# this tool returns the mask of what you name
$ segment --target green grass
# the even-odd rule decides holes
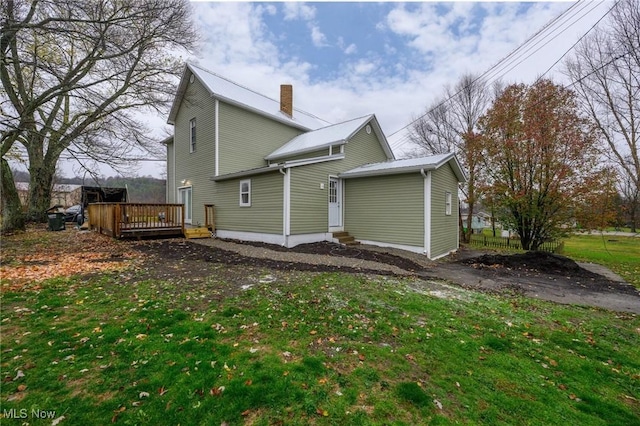
[[[606,266],[621,276],[628,282],[640,288],[640,237],[628,237],[608,235],[573,235],[565,240],[563,254],[575,260],[596,263]]]
[[[636,316],[580,307],[569,307],[521,298],[503,298],[450,287],[448,298],[435,297],[421,281],[334,274],[278,273],[275,284],[257,284],[236,298],[214,301],[206,288],[215,286],[215,277],[198,287],[163,281],[124,282],[121,274],[104,274],[91,277],[49,280],[38,291],[4,292],[1,299],[2,409],[5,415],[11,410],[55,410],[63,425],[104,424],[287,424],[412,425],[416,424],[631,425],[640,419],[640,321]],[[29,424],[46,424],[41,420],[28,417]]]

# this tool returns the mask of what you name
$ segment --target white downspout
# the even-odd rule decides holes
[[[427,171],[426,174],[424,169],[421,169],[421,173],[424,178],[424,247],[424,253],[430,260],[431,244],[431,171]]]
[[[284,175],[283,192],[283,246],[288,247],[288,236],[290,233],[290,169],[283,169],[279,169],[280,173]]]
[[[214,169],[215,176],[219,176],[219,103],[218,99],[215,99],[215,120],[214,143],[215,156],[214,165]]]
[[[176,159],[176,139],[175,126],[174,129],[174,137],[172,145],[173,154],[172,158],[173,166],[173,172],[172,187],[171,189],[173,193],[171,199],[173,203],[177,203],[177,182]]]

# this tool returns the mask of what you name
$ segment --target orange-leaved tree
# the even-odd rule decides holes
[[[575,96],[572,91],[549,80],[540,80],[532,85],[516,84],[506,88],[483,117],[480,126],[483,136],[482,150],[484,164],[485,191],[490,195],[502,213],[501,217],[505,225],[518,233],[524,250],[537,250],[545,240],[556,237],[566,228],[572,225],[587,199],[606,190],[609,179],[605,179],[608,170],[601,166],[598,135],[591,121],[579,114]]]

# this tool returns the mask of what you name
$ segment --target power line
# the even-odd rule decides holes
[[[562,56],[551,65],[536,81],[538,81],[556,65],[572,50],[594,29],[595,29],[598,24],[617,6],[620,0],[616,0],[612,7],[599,19],[592,26],[588,31],[584,34],[568,49],[564,52]],[[629,53],[631,52],[626,52]]]
[[[526,50],[522,53],[516,53],[522,50],[537,37],[547,31],[551,31],[551,34],[558,29],[557,28],[552,31],[551,28],[573,9],[577,5],[582,3],[576,2],[570,7],[539,30],[532,36],[506,56],[478,77],[472,81],[472,84],[484,78],[501,67],[508,66],[502,64],[511,61],[515,61],[522,54],[527,52],[550,35],[547,35]],[[398,133],[424,117],[437,108],[450,101],[462,92],[465,88],[461,88],[460,90],[443,100],[423,114],[389,135],[388,138],[392,137]],[[501,77],[525,60],[529,58],[535,53],[548,44],[588,14],[592,12],[596,7],[600,6],[601,2],[582,15],[550,40],[503,73],[499,76]],[[545,71],[544,75],[551,69],[591,31],[593,30],[601,20],[610,13],[620,0],[617,0],[615,4],[568,50],[550,68]],[[403,135],[401,139],[392,144],[392,148],[396,149],[403,145],[410,140],[410,135]],[[574,11],[572,16],[567,19],[574,18],[577,14],[585,10],[586,6],[581,9]],[[485,83],[488,83],[492,77],[489,77]]]

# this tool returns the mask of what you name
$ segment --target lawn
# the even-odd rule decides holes
[[[144,279],[135,265],[120,267],[116,272],[108,269],[26,283],[20,287],[6,285],[1,295],[2,424],[174,424],[401,425],[430,424],[631,425],[640,419],[640,320],[634,315],[559,305],[518,297],[502,297],[450,287],[437,288],[419,279],[346,274],[262,270],[256,273],[243,266],[228,266],[203,280],[177,279]],[[229,273],[243,276],[246,284],[233,295],[218,292]]]
[[[564,249],[562,254],[578,261],[597,263],[606,266],[621,276],[628,282],[640,288],[640,237],[630,237],[607,235],[573,235],[564,241]]]

